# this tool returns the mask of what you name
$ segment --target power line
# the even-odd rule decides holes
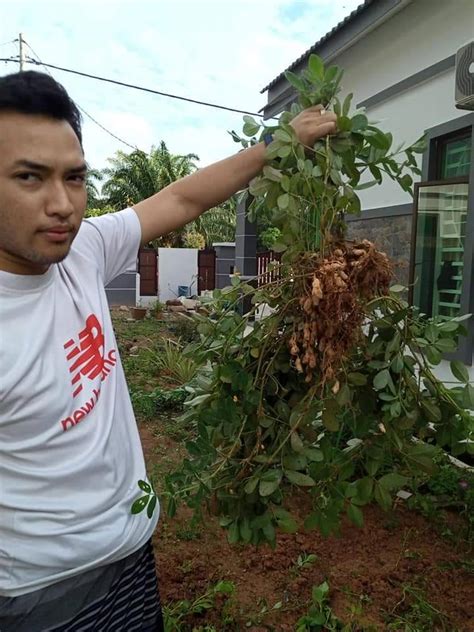
[[[18,38],[11,40],[0,44],[0,46],[8,45],[9,44],[16,43],[18,40]]]
[[[76,104],[79,109],[89,118],[104,131],[112,137],[127,146],[133,150],[138,150],[138,147],[131,144],[121,138],[109,130],[78,104]],[[48,73],[51,77],[53,76],[47,67],[42,62],[39,56],[30,44],[25,40],[23,40],[24,42],[32,52],[38,60],[45,68]]]
[[[254,112],[238,109],[185,97],[163,92],[149,88],[128,83],[70,69],[51,64],[49,64],[31,59],[26,59],[27,63],[30,63],[43,66],[89,78],[146,92],[175,99],[193,103],[205,106],[228,111],[260,117],[261,115]]]

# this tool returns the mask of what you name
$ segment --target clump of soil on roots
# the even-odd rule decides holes
[[[333,245],[326,256],[313,253],[303,253],[293,268],[292,273],[295,283],[295,295],[298,299],[294,317],[294,329],[289,341],[290,352],[297,371],[305,374],[308,384],[317,375],[322,385],[335,379],[339,368],[348,354],[360,339],[363,323],[367,315],[366,308],[367,303],[378,296],[387,295],[393,274],[393,268],[386,254],[377,250],[371,241],[364,240],[359,243],[345,242]]]

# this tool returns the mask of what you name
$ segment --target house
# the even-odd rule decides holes
[[[307,66],[309,55],[314,52],[326,62],[344,68],[342,99],[350,91],[354,94],[353,102],[383,129],[393,132],[395,146],[402,142],[411,144],[425,132],[430,146],[420,158],[421,178],[416,187],[414,200],[391,180],[373,188],[361,191],[362,214],[351,219],[349,226],[350,236],[372,239],[398,263],[398,276],[407,284],[410,279],[414,281],[413,300],[425,313],[448,317],[474,312],[474,162],[471,158],[474,153],[474,113],[455,108],[455,59],[457,50],[472,40],[474,31],[474,4],[472,0],[367,0],[288,67],[295,74]],[[282,71],[261,91],[267,93],[267,103],[263,109],[264,118],[275,116],[289,108],[296,96]],[[254,243],[254,229],[240,212],[237,222],[238,229],[237,250],[250,261],[249,253]],[[470,376],[474,381],[473,355],[474,323],[472,318],[468,325],[469,333],[455,356],[470,366]],[[446,362],[442,364],[438,375],[447,381],[453,380]],[[252,272],[251,267],[241,267],[249,276]]]

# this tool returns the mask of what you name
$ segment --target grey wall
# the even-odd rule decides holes
[[[230,280],[229,275],[232,274],[235,264],[235,244],[229,244],[223,245],[213,244],[216,252],[216,288],[221,289],[230,285]]]
[[[373,242],[379,249],[387,254],[394,264],[395,281],[408,287],[409,279],[410,253],[411,243],[412,215],[408,215],[394,215],[376,218],[363,218],[348,222],[348,238],[358,240],[367,239]]]
[[[121,274],[117,277],[106,286],[106,294],[109,305],[135,305],[136,301],[136,273],[132,271]]]

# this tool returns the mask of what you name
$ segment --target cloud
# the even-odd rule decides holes
[[[21,31],[43,61],[179,95],[256,112],[266,103],[266,96],[259,91],[352,10],[357,6],[359,0],[315,0],[304,2],[285,0],[235,0],[231,3],[214,0],[170,0],[133,2],[129,0],[59,2],[27,0],[8,3],[9,21],[0,23],[0,42],[12,39]],[[52,71],[79,104],[106,127],[128,142],[146,149],[163,139],[177,153],[197,153],[204,165],[238,149],[226,132],[230,129],[242,130],[242,116],[103,83],[57,71]],[[84,129],[85,145],[90,162],[96,167],[104,166],[107,156],[124,146],[86,119]],[[0,73],[13,72],[15,67],[0,67]],[[0,0],[0,9],[7,2]]]

